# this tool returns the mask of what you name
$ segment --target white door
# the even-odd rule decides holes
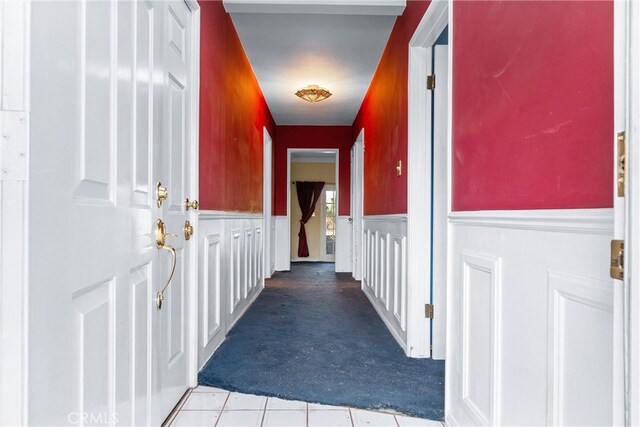
[[[274,254],[275,242],[273,229],[274,223],[272,216],[272,171],[273,167],[272,158],[272,139],[267,131],[266,126],[263,130],[263,210],[264,220],[263,224],[264,236],[264,257],[263,261],[264,269],[264,278],[270,278],[275,269],[275,258]]]
[[[431,264],[432,268],[431,303],[437,308],[437,312],[432,321],[432,332],[431,337],[432,359],[445,359],[446,317],[447,248],[447,233],[448,221],[447,217],[449,204],[448,197],[448,177],[447,146],[448,142],[447,127],[447,116],[448,108],[447,104],[448,52],[448,45],[434,45],[433,50],[433,71],[436,76],[437,82],[436,88],[432,92],[434,109],[432,116],[433,135],[432,150],[433,167],[432,184],[432,239]]]
[[[153,425],[164,419],[188,387],[189,350],[187,346],[189,342],[187,308],[189,304],[189,293],[187,288],[190,246],[185,240],[185,223],[189,218],[187,211],[187,200],[192,201],[194,197],[191,193],[189,177],[190,152],[189,148],[190,132],[194,131],[189,128],[190,118],[189,112],[191,83],[189,72],[189,63],[191,56],[191,12],[183,0],[173,0],[163,3],[163,16],[165,28],[162,41],[164,58],[163,111],[164,122],[160,142],[160,166],[157,170],[157,179],[167,190],[167,199],[162,205],[159,218],[164,222],[167,232],[178,236],[167,238],[167,242],[175,251],[175,269],[172,268],[173,254],[166,250],[160,251],[160,275],[155,283],[159,286],[164,286],[173,269],[173,275],[165,290],[162,307],[159,311],[159,374],[160,398],[155,401],[159,410],[154,410]]]
[[[363,216],[363,162],[364,150],[363,145],[364,131],[361,132],[351,150],[351,195],[350,206],[352,230],[352,274],[355,280],[362,280],[362,260],[363,256],[362,252],[363,232],[362,218]]]
[[[182,46],[188,46],[189,22],[182,13],[183,30],[170,26],[170,4],[159,1],[120,2],[110,1],[76,1],[72,2],[33,2],[31,33],[31,104],[32,108],[29,207],[29,338],[28,419],[30,424],[59,425],[132,425],[157,424],[164,419],[186,388],[186,360],[189,356],[184,309],[186,302],[187,252],[182,234],[184,210],[178,207],[186,189],[186,160],[185,137],[167,133],[175,128],[184,128],[189,82],[181,79],[182,113],[169,117],[170,82],[165,74],[165,44],[183,34]],[[169,242],[179,251],[179,265],[160,312],[156,309],[154,296],[168,272],[168,252],[155,247],[154,229],[157,218],[164,218],[168,229],[181,235]],[[158,179],[175,189],[161,210],[155,203],[155,184]],[[180,161],[171,161],[181,150],[185,150]],[[171,62],[167,69],[178,75]]]

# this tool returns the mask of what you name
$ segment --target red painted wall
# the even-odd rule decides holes
[[[274,197],[275,215],[286,215],[287,201],[287,148],[307,148],[340,149],[339,156],[339,215],[349,215],[350,209],[350,151],[353,143],[351,126],[276,126],[277,139],[274,144],[275,149],[274,160],[275,190]]]
[[[612,207],[613,70],[613,1],[470,2],[454,2],[453,59],[453,210],[569,208]]]
[[[364,162],[364,215],[407,213],[407,178],[406,171],[407,159],[408,61],[408,44],[428,5],[429,1],[408,1],[405,11],[397,20],[360,110],[353,125],[352,139],[355,140],[362,128],[365,128],[364,139],[365,143]],[[396,162],[402,160],[404,171],[402,176],[398,177],[396,173]]]
[[[275,140],[275,125],[252,69],[230,18],[224,9],[221,1],[203,1],[201,7],[200,152],[199,156],[200,168],[200,209],[249,212],[262,212],[262,198],[263,126],[267,127],[271,137]]]

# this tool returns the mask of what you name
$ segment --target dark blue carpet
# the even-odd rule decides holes
[[[199,383],[240,392],[335,405],[372,409],[392,409],[402,413],[432,419],[442,420],[444,413],[444,361],[407,358],[360,289],[360,284],[346,275],[333,273],[334,264],[307,263],[293,263],[291,272],[277,273],[251,307],[230,332],[226,340],[207,363],[199,375]]]

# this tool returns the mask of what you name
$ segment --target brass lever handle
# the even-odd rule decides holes
[[[156,242],[158,249],[164,249],[170,252],[172,256],[172,265],[170,273],[163,286],[156,296],[156,305],[158,310],[162,309],[162,304],[164,300],[164,293],[171,281],[175,271],[177,259],[176,249],[166,243],[166,237],[172,236],[177,237],[175,234],[167,234],[164,222],[160,219],[158,219],[156,229]]]
[[[186,210],[188,211],[190,208],[196,210],[199,208],[199,202],[196,200],[189,200],[188,197],[185,201]]]

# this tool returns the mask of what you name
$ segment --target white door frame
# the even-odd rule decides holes
[[[263,243],[263,285],[265,278],[271,278],[272,273],[271,266],[274,255],[271,251],[271,240],[275,237],[271,235],[272,211],[272,174],[273,170],[272,155],[272,139],[268,132],[267,128],[263,126],[263,230],[264,234]]]
[[[640,425],[640,277],[638,273],[640,269],[639,242],[640,244],[640,198],[637,193],[640,188],[640,31],[640,7],[636,2],[626,1],[615,1],[614,6],[614,129],[613,147],[616,154],[616,133],[622,131],[626,131],[626,190],[625,199],[614,197],[614,209],[615,219],[614,238],[625,240],[625,277],[624,282],[613,280],[614,292],[614,326],[614,361],[613,424]],[[617,171],[617,159],[614,155],[614,193]]]
[[[198,0],[184,0],[191,12],[192,28],[190,76],[191,86],[191,102],[189,107],[191,120],[189,124],[192,130],[189,134],[190,154],[189,175],[188,179],[191,190],[191,197],[199,201],[199,133],[200,51],[201,12]],[[197,386],[198,364],[198,310],[200,306],[198,299],[198,264],[199,254],[198,235],[196,232],[192,239],[189,279],[187,284],[190,301],[188,318],[189,326],[189,385],[193,387]],[[198,214],[196,210],[190,210],[188,215],[191,224],[197,226],[198,222]]]
[[[340,151],[339,149],[317,148],[287,148],[287,212],[286,216],[287,232],[287,246],[285,250],[287,255],[287,260],[290,270],[291,254],[291,184],[291,158],[293,153],[307,153],[307,154],[316,152],[333,153],[335,156],[335,174],[336,196],[336,210],[338,215],[339,211],[340,198],[339,181],[339,167]],[[337,247],[337,242],[340,237],[336,233],[336,245]],[[336,214],[336,220],[338,216]]]
[[[362,128],[352,147],[351,178],[351,208],[352,238],[352,275],[355,280],[362,280],[363,264],[363,241],[364,237],[363,228],[363,196],[364,166],[363,158],[364,148],[364,139],[365,129]]]
[[[628,369],[626,374],[629,386],[627,400],[627,425],[640,425],[640,273],[640,209],[640,199],[638,192],[640,188],[640,5],[636,2],[623,2],[629,7],[626,32],[628,41],[628,54],[627,113],[629,120],[627,127],[627,164],[632,166],[627,171],[627,180],[628,188],[626,205],[627,205],[627,246],[629,252],[625,259],[627,263],[626,267],[629,272],[627,287],[629,291],[627,302],[629,309],[627,324],[629,328],[627,332],[628,352],[627,357],[629,361]]]
[[[30,1],[22,2],[3,2],[0,11],[1,31],[0,55],[4,64],[12,64],[0,77],[1,96],[0,111],[0,133],[7,136],[0,151],[0,164],[2,171],[0,175],[0,425],[27,425],[27,382],[28,343],[27,304],[29,300],[28,262],[27,256],[29,236],[28,220],[29,190],[28,170],[29,166],[30,88],[30,33],[31,23]]]
[[[412,357],[430,357],[430,322],[425,317],[425,304],[431,303],[431,296],[425,278],[430,277],[430,265],[423,260],[430,259],[431,251],[431,216],[430,212],[431,194],[424,188],[431,188],[431,151],[429,142],[431,133],[431,121],[425,119],[431,115],[431,103],[427,101],[426,75],[430,74],[431,64],[431,48],[447,25],[449,25],[449,76],[452,75],[452,43],[451,9],[447,0],[433,0],[428,8],[409,44],[408,107],[408,203],[407,207],[408,221],[407,243],[408,247],[407,318],[407,343],[408,355]],[[448,82],[447,164],[450,165],[451,130],[451,77]],[[447,215],[451,210],[450,204],[451,196],[451,170],[448,165],[448,202]]]

